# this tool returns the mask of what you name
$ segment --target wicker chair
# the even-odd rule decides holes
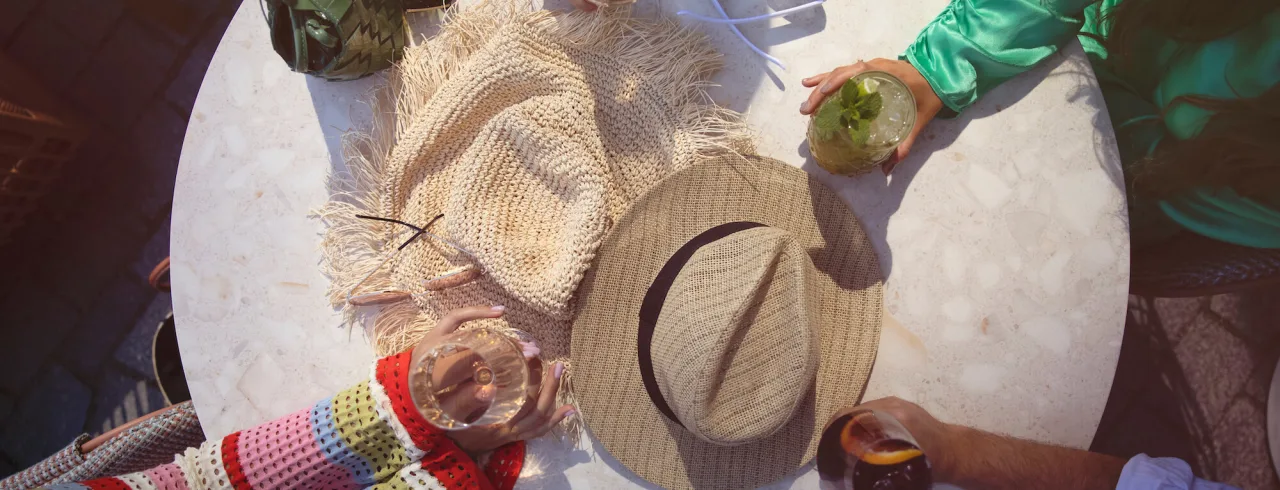
[[[1213,295],[1233,292],[1280,283],[1280,249],[1260,249],[1236,245],[1214,240],[1190,233],[1182,233],[1166,243],[1134,252],[1131,265],[1131,293],[1142,296],[1169,297],[1188,297]]]

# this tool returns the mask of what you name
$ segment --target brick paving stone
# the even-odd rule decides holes
[[[137,155],[134,159],[137,185],[132,187],[141,206],[139,210],[149,220],[155,219],[162,212],[169,207],[172,202],[178,164],[187,124],[187,117],[160,99],[155,99],[131,133],[131,153]]]
[[[1253,345],[1270,345],[1280,341],[1280,330],[1275,319],[1280,318],[1280,288],[1270,287],[1250,290],[1238,293],[1218,295],[1210,297],[1210,311],[1232,327],[1232,332],[1240,336]]]
[[[163,396],[155,383],[133,376],[114,368],[107,368],[95,386],[94,406],[85,423],[84,431],[92,435],[100,434],[134,419],[165,407]]]
[[[8,45],[13,36],[23,23],[27,20],[30,13],[39,5],[41,0],[8,0],[4,3],[5,15],[0,16],[0,50]]]
[[[1218,315],[1225,321],[1229,323],[1234,323],[1239,312],[1243,299],[1244,293],[1228,293],[1208,297],[1209,310]]]
[[[1174,349],[1178,362],[1195,398],[1196,404],[1204,418],[1210,424],[1216,423],[1233,397],[1240,392],[1253,369],[1253,360],[1248,347],[1243,341],[1227,331],[1223,326],[1212,320],[1204,320],[1196,323]]]
[[[143,216],[138,211],[138,201],[133,191],[139,184],[129,181],[109,167],[124,165],[125,161],[105,154],[97,170],[108,175],[89,175],[80,177],[93,179],[95,183],[78,204],[79,211],[62,224],[48,246],[48,259],[43,265],[39,278],[43,287],[68,297],[82,311],[88,309],[101,293],[102,289],[121,271],[125,270],[149,235]]]
[[[138,21],[134,15],[123,20],[103,46],[102,55],[112,64],[124,67],[141,69],[150,72],[164,72],[173,66],[179,54],[179,46],[164,38],[157,30]]]
[[[45,16],[33,14],[16,34],[7,51],[17,63],[56,90],[64,90],[71,86],[80,72],[88,65],[93,55],[94,46],[84,44]]]
[[[170,68],[176,62],[179,50],[171,41],[148,26],[126,16],[108,38],[98,55],[72,88],[72,96],[79,106],[100,124],[120,134],[127,134],[152,99],[164,85]]]
[[[108,230],[104,227],[98,227],[93,231],[74,236],[64,236],[52,244],[50,256],[58,258],[45,265],[44,270],[38,278],[40,286],[66,298],[80,311],[87,311],[106,286],[123,269],[126,259],[125,254],[130,253],[143,240],[136,240]]]
[[[151,272],[160,261],[169,256],[171,227],[171,213],[167,213],[161,221],[157,229],[152,233],[151,237],[143,247],[138,256],[133,262],[130,267],[133,274],[144,279],[148,278]]]
[[[70,443],[81,433],[92,396],[91,389],[61,366],[54,365],[37,380],[36,387],[21,400],[15,414],[6,422],[3,437],[0,437],[0,447],[20,467],[30,466]]]
[[[190,113],[203,81],[206,72],[227,25],[222,20],[230,21],[230,17],[211,21],[210,25],[197,43],[193,46],[189,55],[167,89],[165,95],[168,100],[183,110],[186,114]]]
[[[119,274],[103,292],[59,350],[63,363],[80,375],[91,378],[100,372],[104,361],[109,358],[118,342],[125,337],[132,328],[135,320],[145,308],[155,293],[140,279],[126,273]]]
[[[0,309],[0,327],[5,333],[4,342],[0,342],[0,357],[4,362],[0,369],[0,388],[14,394],[20,394],[33,380],[39,372],[44,360],[53,352],[75,325],[79,317],[78,313],[69,302],[47,291],[36,288],[29,288],[7,299]]]
[[[1221,456],[1218,474],[1222,481],[1244,489],[1257,490],[1280,490],[1280,484],[1269,457],[1265,411],[1261,405],[1250,399],[1242,397],[1233,401],[1215,431],[1215,447]]]
[[[231,2],[215,0],[171,0],[167,3],[168,9],[162,12],[157,11],[150,15],[146,16],[149,21],[176,42],[186,42],[200,34],[208,19],[218,14],[234,13],[234,8],[239,5],[239,1]],[[228,6],[232,2],[235,6]]]
[[[154,222],[155,215],[147,212],[146,207],[152,195],[145,191],[152,187],[151,182],[144,180],[151,176],[147,166],[137,154],[138,149],[129,141],[123,140],[105,149],[96,159],[86,162],[78,177],[90,181],[78,204],[79,210],[70,218],[81,219],[85,214],[90,214],[89,220],[108,222],[115,233],[136,240],[130,244],[139,247],[149,238]],[[124,255],[123,260],[131,260],[136,251],[131,249]]]
[[[81,145],[76,154],[62,169],[62,176],[54,182],[49,194],[54,197],[48,200],[36,211],[53,223],[64,224],[72,218],[83,214],[85,210],[84,202],[89,191],[99,188],[105,183],[101,175],[105,168],[117,165],[113,157],[120,153],[120,139],[99,128],[92,126],[89,138]]]
[[[1161,325],[1171,344],[1176,345],[1196,322],[1201,320],[1201,314],[1208,304],[1206,298],[1155,298],[1153,302],[1155,311]]]
[[[46,0],[41,13],[46,17],[51,19],[79,41],[91,49],[103,41],[123,12],[122,5],[116,0]]]
[[[158,293],[154,298],[140,317],[136,321],[133,329],[125,338],[115,352],[114,359],[137,374],[149,379],[154,378],[152,359],[152,344],[155,333],[159,325],[172,311],[171,295],[164,293]]]

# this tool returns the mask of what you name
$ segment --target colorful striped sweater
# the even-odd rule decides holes
[[[505,445],[494,452],[483,470],[441,430],[429,424],[414,407],[407,382],[411,352],[406,352],[376,361],[369,379],[313,406],[276,420],[211,441],[177,455],[174,462],[137,473],[76,483],[52,485],[49,489],[150,489],[169,490],[202,489],[237,490],[260,489],[458,489],[511,490],[523,464],[524,442]]]

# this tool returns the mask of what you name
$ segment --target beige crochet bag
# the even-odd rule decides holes
[[[348,174],[334,180],[334,199],[319,212],[329,226],[324,242],[325,272],[332,278],[331,301],[366,326],[380,355],[398,352],[414,344],[441,314],[464,305],[505,305],[505,319],[490,321],[527,331],[539,341],[546,359],[567,359],[576,290],[606,232],[634,199],[668,174],[714,154],[750,151],[737,115],[713,105],[703,89],[722,62],[703,36],[671,22],[633,19],[625,7],[598,13],[531,11],[527,1],[493,0],[448,13],[440,34],[407,50],[373,112],[395,116],[348,140]],[[357,283],[364,291],[396,291],[401,301],[374,307],[352,307],[347,294]],[[471,283],[429,292],[422,282],[470,266],[482,271]],[[444,214],[427,229],[441,239],[420,238],[392,256],[414,231],[401,225],[355,218],[360,214],[396,219],[421,227]]]

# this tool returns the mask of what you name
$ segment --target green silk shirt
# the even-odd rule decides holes
[[[1122,160],[1127,165],[1155,149],[1163,138],[1188,138],[1198,135],[1211,113],[1189,104],[1172,104],[1173,98],[1190,93],[1220,98],[1257,97],[1280,81],[1280,9],[1273,10],[1253,24],[1212,42],[1185,46],[1172,40],[1152,37],[1139,42],[1142,79],[1121,79],[1106,67],[1107,52],[1102,45],[1082,32],[1106,38],[1106,28],[1098,22],[1098,5],[1088,0],[955,0],[927,26],[903,55],[926,78],[946,107],[959,114],[988,90],[1029,69],[1058,50],[1073,37],[1078,37],[1091,61],[1101,87],[1116,134]],[[1135,245],[1152,227],[1141,223],[1166,222],[1174,232],[1179,227],[1219,240],[1253,247],[1280,248],[1280,188],[1267,202],[1241,197],[1230,189],[1198,188],[1172,199],[1148,203],[1130,201]],[[1124,0],[1103,0],[1100,7],[1105,11]]]

